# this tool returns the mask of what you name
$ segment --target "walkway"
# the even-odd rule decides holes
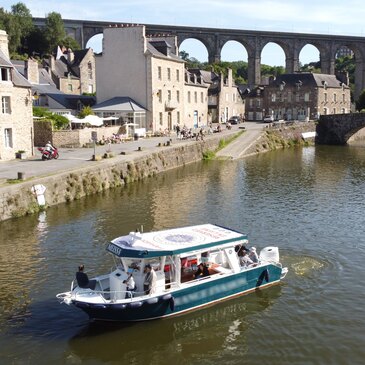
[[[79,169],[80,168],[95,164],[91,159],[94,152],[94,148],[59,148],[60,157],[58,160],[46,161],[42,161],[40,153],[35,149],[36,155],[30,159],[24,160],[16,160],[0,162],[0,185],[8,179],[18,179],[18,172],[22,172],[26,179],[33,177],[49,176],[60,172]],[[146,139],[140,139],[137,141],[100,146],[96,146],[95,155],[103,155],[110,150],[115,156],[115,158],[121,161],[129,161],[137,155],[149,154],[160,150],[159,143],[163,144],[171,139],[167,137],[153,137]],[[240,137],[225,148],[219,152],[220,156],[227,156],[230,158],[237,158],[242,155],[248,146],[252,144],[252,140],[256,138],[261,132],[263,127],[263,123],[245,122],[246,131]],[[242,125],[236,125],[229,131],[224,128],[221,134],[222,138],[236,133]],[[194,140],[178,140],[175,135],[171,138],[173,146],[193,143]],[[143,152],[137,151],[140,146]],[[210,139],[209,134],[204,138]],[[126,155],[121,155],[122,151]]]

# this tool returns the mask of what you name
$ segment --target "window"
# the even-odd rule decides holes
[[[168,101],[171,101],[171,90],[168,90]]]
[[[336,108],[333,108],[333,114],[336,114]]]
[[[176,69],[176,81],[179,81],[179,69]]]
[[[274,102],[276,102],[276,94],[274,93],[272,93],[271,97],[271,101]]]
[[[180,101],[180,93],[178,89],[176,92],[176,99],[179,104]]]
[[[304,100],[305,102],[309,102],[309,93],[305,93],[304,96]]]
[[[194,102],[197,103],[197,99],[198,99],[196,90],[194,93]]]
[[[300,102],[300,95],[298,91],[296,94],[296,102]]]
[[[342,102],[346,102],[345,94],[342,94]]]
[[[333,101],[336,102],[337,102],[337,95],[335,92],[333,95]]]
[[[68,84],[68,91],[73,91],[73,87],[72,84]]]
[[[232,95],[232,101],[235,102],[236,100],[236,95],[234,92]]]
[[[252,108],[253,106],[253,99],[249,99],[249,107]]]
[[[192,92],[188,91],[188,103],[192,102],[191,101],[191,93]]]
[[[287,94],[288,102],[291,102],[292,99],[292,95],[290,91],[289,90]]]
[[[159,123],[162,127],[163,123],[163,114],[161,111],[159,114]]]
[[[162,90],[160,89],[159,88],[158,93],[159,102],[162,103]]]
[[[93,79],[92,65],[91,62],[88,62],[88,75],[90,80]]]
[[[3,102],[1,103],[2,109],[2,113],[5,114],[9,114],[11,113],[10,104],[10,97],[8,96],[3,96],[1,100]]]
[[[4,131],[4,143],[5,147],[11,148],[13,147],[12,134],[12,129],[10,128],[5,128]]]
[[[158,80],[161,80],[162,78],[162,73],[161,66],[158,66]]]
[[[177,115],[177,123],[180,124],[180,113],[178,110]]]
[[[327,93],[324,93],[324,102],[327,102],[328,101],[328,97]]]
[[[4,67],[2,68],[0,68],[1,71],[0,76],[0,81],[8,81],[10,80],[10,76],[9,69]]]
[[[204,103],[204,94],[205,93],[201,92],[201,103]]]
[[[259,108],[261,107],[261,99],[257,98],[259,99],[256,99],[256,107]]]
[[[171,78],[171,69],[169,68],[167,68],[167,78],[170,82]]]

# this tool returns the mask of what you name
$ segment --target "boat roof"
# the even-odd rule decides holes
[[[238,241],[247,240],[247,235],[231,229],[212,224],[198,225],[152,232],[145,233],[133,232],[126,236],[122,236],[114,239],[107,246],[107,250],[118,257],[143,258],[149,258],[163,256],[169,256],[199,250],[210,249],[214,247],[226,245],[231,245]]]

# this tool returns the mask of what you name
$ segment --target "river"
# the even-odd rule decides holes
[[[192,164],[131,185],[123,189],[116,189],[71,203],[53,207],[43,213],[0,223],[0,364],[245,364],[362,364],[365,357],[365,292],[362,278],[365,274],[364,204],[365,186],[365,147],[314,147],[276,151],[236,161],[211,161]],[[280,285],[175,318],[132,324],[107,325],[89,322],[87,316],[79,309],[59,304],[54,295],[68,289],[79,264],[84,263],[89,274],[109,271],[113,261],[105,251],[105,243],[117,236],[128,233],[143,225],[145,231],[203,223],[207,222],[227,226],[247,233],[252,244],[259,249],[266,245],[279,245],[282,263],[289,268],[289,273]]]

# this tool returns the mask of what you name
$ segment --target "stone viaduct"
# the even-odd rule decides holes
[[[325,115],[321,116],[316,128],[316,143],[320,144],[333,145],[342,145],[346,144],[351,137],[365,127],[365,113],[353,113],[351,114],[343,114]],[[362,134],[361,138],[364,139],[364,133],[361,132]]]
[[[178,46],[186,39],[197,39],[205,45],[208,53],[208,61],[211,63],[220,61],[222,48],[229,41],[236,41],[244,46],[248,55],[248,82],[251,87],[261,83],[261,53],[266,44],[270,42],[277,44],[283,49],[286,61],[286,73],[292,73],[299,70],[299,55],[303,47],[309,44],[315,46],[320,54],[321,72],[327,74],[335,74],[335,57],[338,49],[342,46],[346,46],[354,52],[356,62],[355,79],[355,98],[357,98],[365,87],[365,37],[316,34],[259,31],[181,26],[158,25],[145,24],[147,35],[169,34],[177,36]],[[68,34],[76,39],[83,49],[89,40],[95,35],[102,34],[105,27],[114,26],[128,26],[130,23],[119,23],[103,21],[71,20],[63,19]],[[34,24],[40,27],[45,26],[45,18],[33,18]]]

